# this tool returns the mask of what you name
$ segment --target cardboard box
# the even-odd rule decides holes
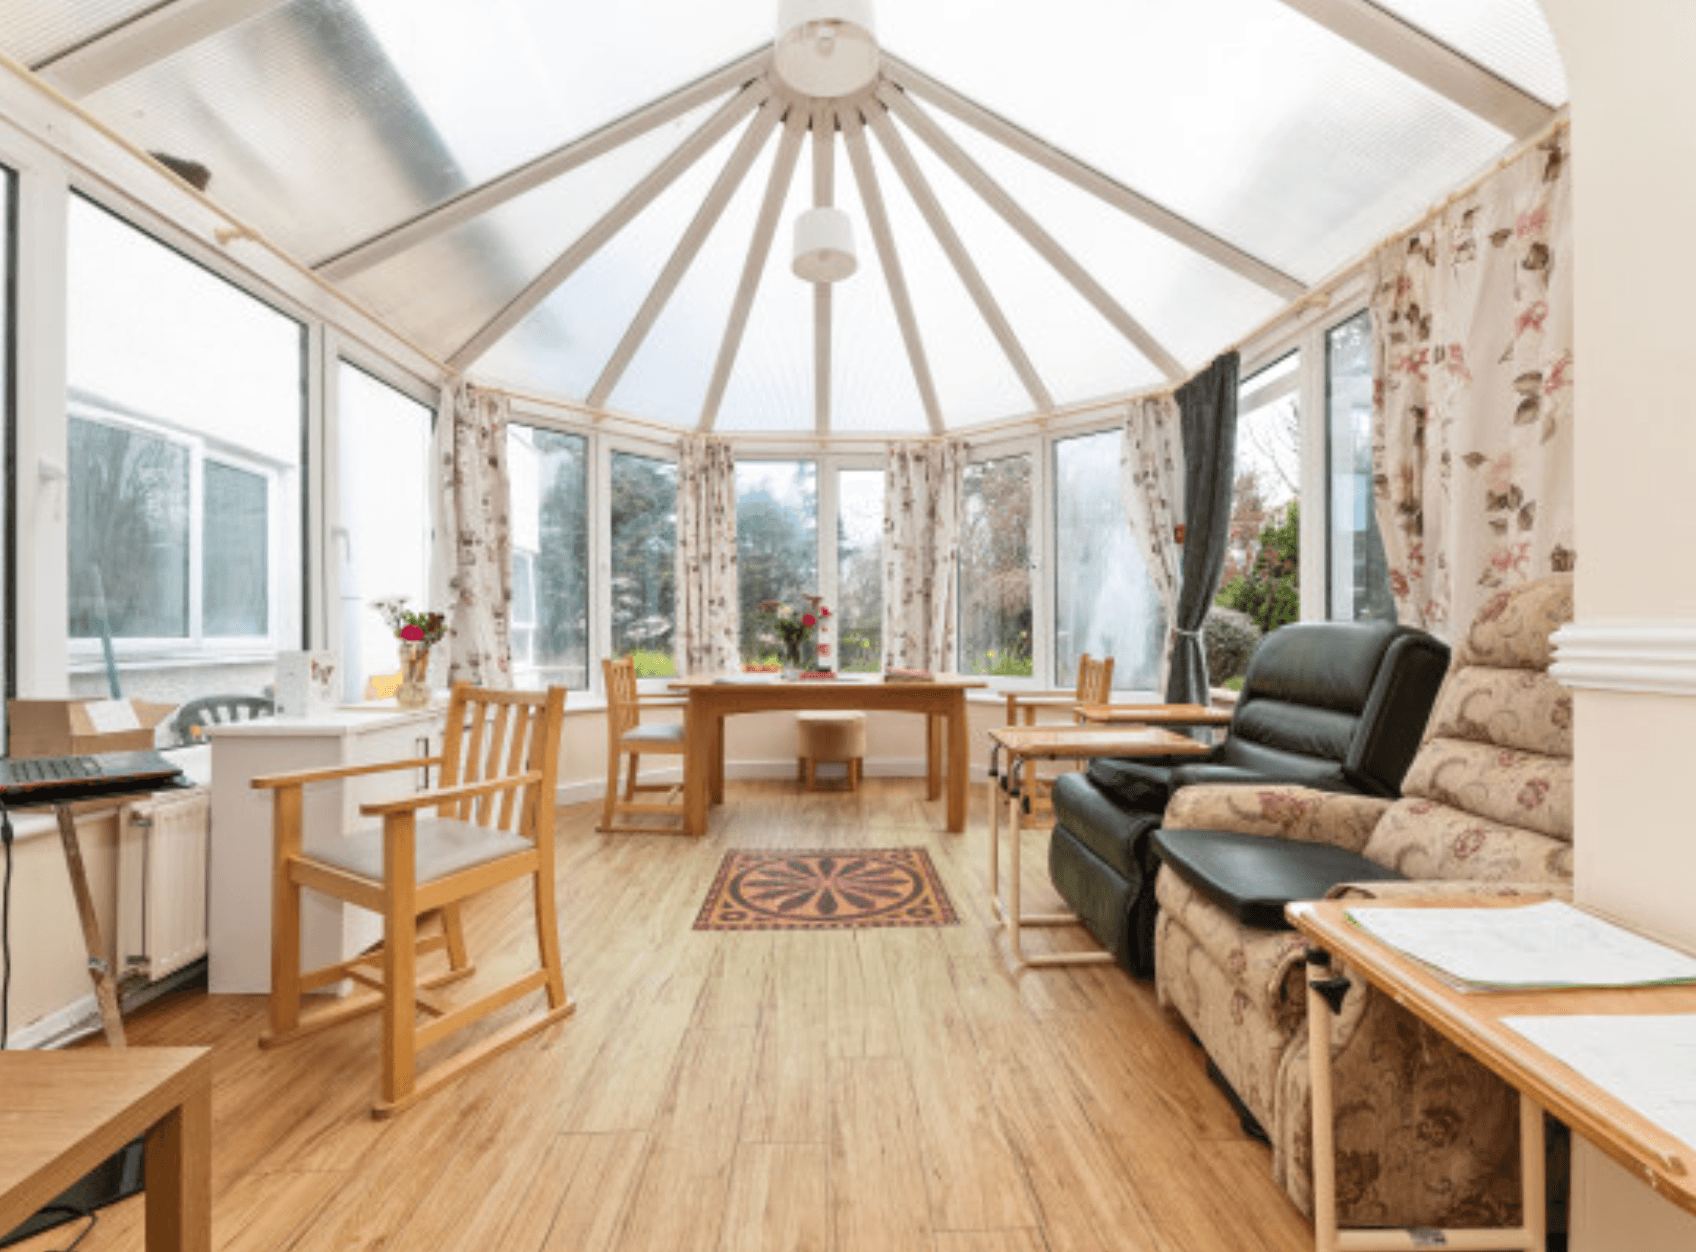
[[[155,730],[178,706],[134,700],[12,699],[8,706],[9,726],[8,755],[19,758],[89,754],[154,748]]]

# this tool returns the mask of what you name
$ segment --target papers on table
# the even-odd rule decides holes
[[[1519,989],[1563,987],[1617,987],[1696,982],[1696,959],[1555,900],[1521,907],[1495,908],[1391,908],[1364,906],[1345,909],[1350,920],[1387,945],[1431,967],[1439,975],[1464,990]]]
[[[1670,1134],[1696,1147],[1696,1086],[1689,1078],[1696,1070],[1696,1015],[1507,1017],[1503,1023]]]

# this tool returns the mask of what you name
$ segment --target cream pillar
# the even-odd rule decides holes
[[[1571,79],[1575,203],[1577,622],[1562,640],[1557,669],[1576,688],[1577,893],[1580,900],[1689,945],[1696,945],[1696,808],[1688,781],[1696,726],[1696,563],[1686,545],[1696,533],[1689,502],[1696,455],[1696,403],[1682,365],[1696,345],[1696,250],[1677,246],[1696,222],[1696,99],[1689,86],[1696,57],[1696,5],[1686,0],[1543,0]],[[1686,1252],[1696,1245],[1696,1220],[1667,1204],[1586,1146],[1575,1150],[1573,1252]]]

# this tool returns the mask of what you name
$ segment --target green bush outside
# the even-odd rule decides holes
[[[1299,590],[1299,509],[1293,501],[1281,514],[1267,523],[1258,536],[1255,555],[1247,571],[1230,579],[1223,584],[1214,601],[1218,605],[1244,613],[1264,634],[1298,620],[1300,611]]]
[[[675,677],[677,673],[674,657],[670,653],[651,650],[636,650],[629,654],[635,662],[635,673],[638,678],[658,678]]]
[[[1031,677],[1034,673],[1034,662],[1030,656],[1017,653],[1000,653],[989,651],[972,659],[967,668],[970,674],[998,677]]]

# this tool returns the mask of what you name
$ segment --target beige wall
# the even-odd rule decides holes
[[[1588,626],[1635,620],[1689,628],[1696,620],[1696,581],[1684,542],[1691,532],[1687,499],[1696,450],[1696,423],[1685,366],[1696,343],[1696,252],[1681,244],[1696,219],[1696,114],[1687,85],[1696,56],[1696,5],[1684,0],[1542,0],[1564,55],[1572,87],[1576,305],[1578,616]],[[1577,698],[1577,893],[1582,901],[1696,945],[1696,829],[1684,776],[1696,738],[1696,698],[1589,691]],[[1573,1252],[1686,1252],[1696,1245],[1696,1224],[1582,1144],[1576,1150]]]

